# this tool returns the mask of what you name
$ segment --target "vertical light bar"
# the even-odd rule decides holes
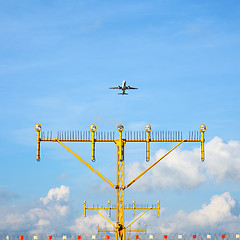
[[[91,126],[89,127],[91,132],[92,132],[92,160],[94,163],[96,159],[95,158],[95,131],[97,130],[97,126],[95,124],[91,124],[93,125],[89,125]]]
[[[145,125],[145,130],[147,135],[146,144],[146,161],[148,162],[150,159],[150,145],[149,147],[150,143],[149,145],[150,139],[150,133],[152,130],[152,126],[148,124],[149,125]]]
[[[37,131],[37,161],[41,160],[40,159],[40,131]]]
[[[123,156],[121,155],[123,155],[122,150],[122,133],[124,130],[124,125],[120,124],[117,126],[117,130],[119,131],[119,154],[120,154],[119,158],[121,162],[123,160]]]
[[[135,217],[135,207],[136,201],[134,200],[132,201],[133,205],[133,217]]]
[[[158,218],[160,215],[160,200],[157,201],[158,205]]]
[[[37,132],[37,140],[36,138],[37,142],[37,158],[36,156],[37,161],[40,161],[40,132],[42,129],[42,125],[41,124],[37,124],[35,125],[35,129]]]
[[[204,146],[205,139],[204,138],[204,133],[207,129],[206,125],[202,124],[202,126],[201,124],[199,128],[201,132],[201,157],[202,163],[205,159]]]
[[[94,136],[94,132],[92,132],[92,161],[95,161],[95,145]]]
[[[109,217],[111,217],[111,201],[109,199],[108,204],[108,209]]]
[[[97,235],[99,235],[99,225],[97,225]]]
[[[150,133],[148,132],[147,131],[147,135],[146,148],[146,161],[148,162],[150,158],[150,148],[149,143],[150,135],[149,137]]]
[[[83,201],[84,205],[84,217],[86,217],[86,207],[87,201]]]

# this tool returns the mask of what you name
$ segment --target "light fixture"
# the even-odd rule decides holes
[[[91,124],[90,127],[89,127],[92,132],[95,132],[97,130],[97,126],[95,124]]]
[[[201,132],[205,132],[207,130],[207,126],[203,124],[202,125],[201,124],[199,128]]]
[[[151,132],[152,130],[152,126],[148,124],[145,126],[145,131],[147,132]]]
[[[42,130],[42,125],[40,124],[36,124],[35,126],[35,130],[38,131],[38,132]]]
[[[124,125],[120,124],[117,126],[117,130],[120,132],[122,132],[124,129]]]

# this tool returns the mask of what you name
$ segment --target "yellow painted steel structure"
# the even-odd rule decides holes
[[[37,132],[37,160],[40,161],[40,141],[48,141],[57,142],[72,154],[91,170],[106,182],[110,186],[116,190],[116,207],[112,207],[110,201],[108,201],[108,207],[100,207],[102,208],[94,207],[87,207],[87,202],[84,200],[84,216],[86,216],[86,210],[93,210],[103,217],[108,222],[113,226],[113,231],[105,230],[99,230],[99,225],[97,228],[98,233],[102,232],[106,234],[110,232],[115,235],[115,240],[126,240],[126,233],[133,233],[144,232],[146,235],[146,224],[144,230],[132,230],[130,226],[134,223],[151,209],[158,209],[158,217],[160,214],[160,201],[157,202],[157,206],[148,207],[136,207],[136,202],[133,201],[132,207],[125,207],[124,191],[128,188],[175,149],[183,143],[188,142],[201,142],[201,160],[204,161],[204,134],[207,129],[206,125],[202,124],[199,128],[200,132],[193,132],[189,133],[189,138],[183,138],[181,132],[160,132],[152,133],[152,125],[145,125],[145,132],[126,132],[123,137],[124,126],[120,124],[116,127],[119,133],[118,138],[114,138],[114,133],[97,133],[97,126],[93,124],[90,127],[90,132],[58,132],[56,138],[52,137],[52,132],[45,133],[40,131],[43,129],[41,124],[36,124],[35,129]],[[95,159],[95,142],[115,142],[117,149],[116,172],[116,185],[112,182],[79,156],[62,142],[92,142],[92,156],[91,158],[94,163]],[[140,174],[128,183],[125,185],[125,167],[124,152],[126,142],[146,142],[146,161],[150,161],[150,142],[177,142],[177,144]],[[142,209],[147,211],[144,212],[128,225],[125,226],[124,218],[125,220],[124,211],[128,209],[133,210],[133,216],[135,216],[135,209]],[[108,218],[103,215],[97,210],[102,209],[108,210],[109,218],[111,214],[112,209],[116,210],[116,222],[112,223]]]

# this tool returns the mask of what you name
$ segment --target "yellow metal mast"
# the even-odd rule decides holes
[[[117,234],[115,234],[115,240],[120,239],[125,239],[124,217],[124,191],[125,187],[124,178],[124,152],[125,142],[122,138],[122,133],[124,129],[124,126],[120,123],[117,127],[117,128],[119,132],[119,138],[116,142],[117,150],[117,177],[116,182],[117,180],[116,189],[117,193],[116,194],[116,206],[117,204],[116,211],[116,228]]]
[[[40,161],[40,141],[48,141],[57,142],[77,158],[91,170],[101,178],[109,185],[116,190],[116,207],[111,207],[111,201],[108,201],[108,207],[94,208],[87,207],[87,202],[84,200],[84,216],[86,216],[86,210],[89,209],[94,210],[113,226],[113,231],[105,230],[99,230],[99,226],[97,229],[98,233],[102,232],[106,234],[110,232],[115,235],[115,240],[125,240],[127,231],[129,234],[143,232],[146,234],[146,224],[144,230],[132,230],[130,226],[134,223],[151,209],[158,209],[158,217],[160,214],[160,201],[157,201],[157,206],[148,207],[136,207],[136,201],[133,201],[132,207],[125,207],[124,202],[124,191],[158,163],[180,145],[185,142],[201,142],[201,160],[204,161],[204,134],[207,129],[206,125],[203,124],[199,126],[200,132],[193,132],[189,133],[189,138],[182,138],[182,133],[178,132],[159,132],[151,133],[152,129],[152,125],[145,125],[145,132],[127,132],[123,138],[124,125],[120,124],[116,127],[119,133],[119,138],[114,138],[114,133],[96,133],[97,127],[95,124],[90,125],[90,132],[58,132],[56,139],[52,137],[52,132],[47,132],[47,134],[41,132],[42,128],[42,124],[36,124],[35,129],[37,132],[37,160]],[[116,173],[116,184],[113,183],[85,161],[62,142],[92,142],[92,156],[91,158],[94,163],[95,159],[95,142],[112,142],[116,143],[117,150]],[[125,171],[124,151],[126,142],[146,142],[146,161],[150,161],[150,142],[179,142],[164,155],[157,160],[139,175],[127,184],[125,185]],[[124,211],[127,209],[133,209],[133,216],[135,216],[135,210],[138,209],[147,210],[125,227],[124,218]],[[100,209],[107,209],[110,218],[111,214],[112,209],[116,210],[116,224],[113,223],[98,211]]]

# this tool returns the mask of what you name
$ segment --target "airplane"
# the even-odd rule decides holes
[[[128,86],[126,86],[126,81],[125,80],[122,82],[122,86],[112,87],[108,89],[121,89],[122,91],[123,92],[117,94],[120,95],[127,95],[129,94],[125,92],[126,90],[131,89],[137,89],[139,88],[135,88]]]

